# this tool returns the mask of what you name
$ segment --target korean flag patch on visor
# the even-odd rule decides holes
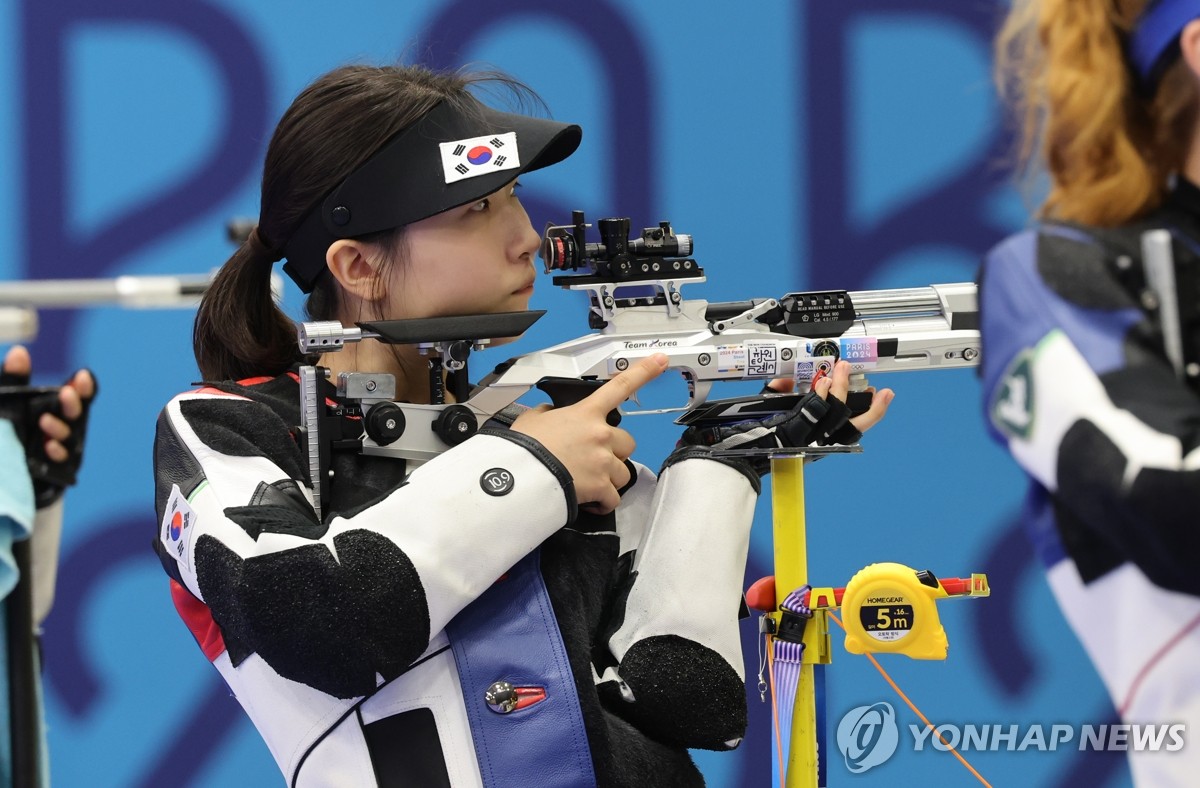
[[[582,130],[576,125],[494,110],[468,95],[442,101],[412,125],[395,135],[310,211],[284,247],[285,270],[304,292],[311,292],[318,276],[326,269],[326,250],[337,239],[358,238],[405,225],[487,197],[520,175],[555,163],[570,156],[581,142]]]
[[[503,170],[515,170],[520,168],[519,152],[515,132],[510,132],[501,135],[478,137],[450,142],[440,144],[441,158],[446,184]]]

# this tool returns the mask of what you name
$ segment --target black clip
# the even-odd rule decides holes
[[[781,616],[775,637],[790,642],[801,643],[807,623],[812,617],[812,612],[802,613],[785,608],[781,608]]]

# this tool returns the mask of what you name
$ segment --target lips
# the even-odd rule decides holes
[[[522,295],[532,291],[534,287],[535,281],[531,279],[522,287],[518,289],[513,291],[513,295]]]

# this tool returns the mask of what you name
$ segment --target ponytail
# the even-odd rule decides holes
[[[263,243],[256,228],[247,240],[221,268],[203,297],[195,321],[193,333],[193,349],[203,380],[236,380],[252,376],[281,374],[301,358],[297,342],[295,324],[275,305],[271,285],[271,265],[280,258]]]
[[[1049,191],[1039,209],[1040,216],[1099,226],[1117,226],[1158,207],[1167,192],[1169,176],[1181,168],[1191,133],[1179,133],[1195,118],[1196,92],[1182,63],[1175,63],[1162,78],[1152,98],[1137,93],[1123,44],[1146,4],[1145,0],[1017,0],[996,41],[996,77],[1001,96],[1013,109],[1018,122],[1020,168],[1028,174],[1042,168],[1050,175]]]

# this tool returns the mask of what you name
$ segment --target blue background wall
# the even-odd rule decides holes
[[[556,117],[584,125],[584,147],[567,163],[524,180],[535,227],[582,207],[591,217],[627,214],[638,228],[666,218],[693,235],[710,280],[686,295],[716,300],[771,296],[806,288],[866,289],[969,280],[984,249],[1023,222],[1024,207],[1005,183],[1003,126],[989,82],[989,40],[1004,5],[990,0],[765,0],[737,5],[603,0],[581,3],[523,0],[503,6],[441,0],[312,2],[4,0],[0,10],[0,166],[0,237],[7,249],[0,270],[8,279],[207,272],[231,252],[222,228],[231,216],[256,216],[259,163],[273,123],[294,95],[320,72],[349,61],[489,62],[523,78],[545,98]],[[190,350],[190,312],[47,311],[33,350],[39,382],[57,381],[81,364],[93,367],[102,383],[81,483],[70,496],[57,602],[45,636],[53,770],[58,786],[273,785],[281,781],[266,749],[177,619],[150,544],[155,532],[150,454],[155,414],[167,399],[197,378]],[[1098,680],[1056,609],[1014,520],[1023,484],[1011,461],[984,437],[975,376],[961,371],[879,378],[899,392],[887,423],[870,436],[865,454],[825,460],[807,472],[811,578],[838,586],[868,562],[895,560],[949,575],[988,571],[993,598],[941,606],[952,649],[945,664],[888,659],[886,664],[933,721],[963,724],[1106,722],[1113,713]],[[977,754],[971,760],[998,786],[1128,785],[1121,759],[1067,751]],[[769,714],[753,692],[751,735],[739,752],[697,755],[713,786],[762,786],[770,781]],[[833,761],[832,784],[901,785],[940,779],[967,785],[971,779],[946,752],[912,752],[904,732],[900,754],[859,777]],[[863,659],[844,653],[837,637],[829,690],[831,723],[854,706],[885,700],[896,706],[903,728],[916,720]],[[552,311],[515,349],[529,350],[586,331],[583,303],[541,282],[532,306]],[[662,459],[677,430],[667,419],[632,422],[648,464]],[[770,573],[770,511],[765,497],[754,529],[751,579]],[[300,295],[290,284],[284,301],[294,313]],[[747,625],[748,675],[757,671]]]

